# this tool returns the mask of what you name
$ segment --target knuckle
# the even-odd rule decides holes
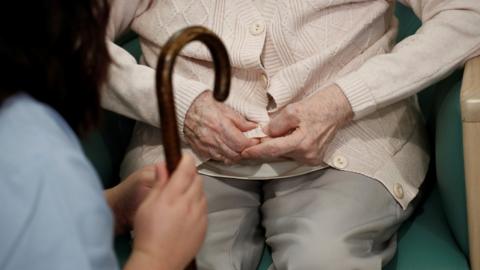
[[[145,169],[141,171],[134,175],[134,179],[135,178],[138,180],[140,180],[148,178],[148,174],[146,170]]]
[[[303,163],[305,163],[305,164],[310,166],[314,166],[319,164],[319,159],[317,157],[313,156],[305,156],[303,159]]]
[[[196,190],[196,194],[201,194],[203,191],[203,181],[202,183],[201,179],[196,178],[194,182],[194,183]]]
[[[301,107],[295,104],[290,104],[285,107],[285,112],[288,117],[294,118],[301,113]]]
[[[207,198],[203,192],[202,195],[202,196],[199,203],[197,204],[199,205],[201,209],[206,209],[207,207]]]
[[[239,119],[239,115],[232,109],[229,107],[225,106],[223,112],[225,117],[236,120],[237,119]]]
[[[155,165],[148,165],[144,167],[143,170],[149,172],[150,171],[154,171],[155,169]]]
[[[317,156],[318,158],[319,159],[323,161],[323,159],[325,156],[326,149],[324,148],[320,150]]]
[[[214,151],[209,151],[209,155],[211,159],[212,158],[215,160],[222,160],[223,158],[224,157],[220,154]]]
[[[209,130],[209,132],[206,132],[207,134],[213,131],[213,132],[218,133],[222,130],[222,126],[221,125],[219,120],[218,122],[218,119],[213,120],[215,121],[210,121],[205,124],[205,128],[206,126]]]
[[[304,137],[298,146],[298,150],[302,152],[303,153],[308,153],[313,151],[313,145],[312,140],[308,137]]]
[[[231,152],[231,154],[227,156],[228,160],[232,161],[233,162],[239,159],[240,159],[240,154],[237,152]]]
[[[317,162],[317,161],[319,157],[317,153],[313,151],[309,152],[305,155],[306,160],[309,162]]]
[[[310,144],[306,143],[301,143],[298,148],[299,151],[303,153],[307,153],[311,151],[310,146]]]
[[[199,175],[197,174],[195,178],[195,182],[196,182],[201,186],[203,186],[204,182],[203,178]]]
[[[238,162],[242,159],[241,155],[237,155],[232,159],[230,160],[232,163],[233,164]]]
[[[279,148],[273,147],[271,146],[267,148],[266,152],[268,157],[275,157],[280,155],[281,151]]]
[[[245,147],[244,148],[244,143],[238,140],[232,140],[230,145],[231,145],[232,150],[236,152],[238,152],[242,151]]]
[[[173,197],[169,196],[162,196],[164,197],[163,200],[160,201],[165,204],[167,207],[172,208],[175,206],[175,201]]]
[[[206,197],[202,197],[202,198],[199,203],[199,205],[198,203],[200,209],[202,213],[206,214],[208,212],[208,208],[207,201]]]
[[[230,159],[234,159],[238,154],[234,151],[232,151],[232,150],[227,147],[229,146],[223,145],[221,151],[222,149],[222,155],[224,156],[224,160]]]

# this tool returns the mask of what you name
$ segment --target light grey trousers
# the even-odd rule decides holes
[[[380,182],[359,174],[345,172],[329,168],[302,176],[279,180],[263,181],[255,181],[215,178],[204,176],[205,188],[209,206],[209,225],[205,242],[197,258],[198,268],[204,270],[255,270],[259,262],[265,242],[271,247],[273,264],[269,269],[284,270],[371,270],[381,269],[394,255],[396,248],[396,232],[400,225],[413,212],[413,205],[404,211]]]

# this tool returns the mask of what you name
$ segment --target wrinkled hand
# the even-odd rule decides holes
[[[191,146],[196,153],[205,158],[209,158],[229,164],[235,163],[241,159],[240,153],[245,149],[258,143],[258,139],[250,139],[245,136],[243,132],[256,128],[256,124],[247,120],[239,114],[224,104],[214,100],[211,91],[205,91],[199,96],[195,100],[187,112],[184,125],[184,132],[186,140]]]
[[[136,213],[134,225],[135,238],[132,254],[125,269],[184,269],[198,251],[205,236],[207,224],[207,204],[201,177],[196,172],[196,168],[192,157],[186,155],[182,159],[178,167],[169,179],[164,165],[155,167],[156,183],[149,194]]]
[[[264,131],[268,136],[259,144],[244,150],[242,154],[243,158],[256,159],[270,159],[280,157],[288,157],[300,162],[310,165],[318,165],[322,163],[323,158],[326,148],[335,135],[338,129],[342,127],[352,119],[353,115],[351,107],[348,101],[339,87],[335,85],[329,87],[320,91],[309,98],[296,103],[289,104],[276,116],[271,121],[268,125],[264,127]]]
[[[118,234],[124,233],[130,230],[133,225],[133,221],[137,210],[152,188],[156,180],[155,177],[155,165],[151,165],[143,168],[133,173],[116,186],[105,191],[105,195],[115,217],[115,232]]]

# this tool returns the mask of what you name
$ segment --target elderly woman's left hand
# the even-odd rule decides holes
[[[352,119],[353,115],[350,104],[340,88],[336,84],[324,89],[306,99],[296,103],[289,104],[272,119],[268,125],[264,127],[264,132],[269,136],[262,139],[261,143],[246,149],[242,153],[242,157],[250,159],[269,159],[281,157],[288,157],[303,163],[310,165],[318,165],[322,163],[324,153],[328,144],[334,137],[338,129],[342,127]]]

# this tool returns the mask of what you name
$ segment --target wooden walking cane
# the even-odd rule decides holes
[[[171,175],[177,166],[181,158],[181,144],[177,124],[174,100],[172,88],[172,78],[175,59],[185,45],[193,41],[200,41],[204,43],[210,51],[213,61],[215,69],[215,80],[213,97],[218,101],[224,101],[228,97],[230,86],[231,69],[228,55],[225,47],[217,35],[204,27],[196,26],[192,26],[179,31],[172,36],[163,47],[158,60],[156,75],[156,87],[158,102],[161,128],[168,171]],[[197,269],[194,259],[186,269],[191,270]]]

